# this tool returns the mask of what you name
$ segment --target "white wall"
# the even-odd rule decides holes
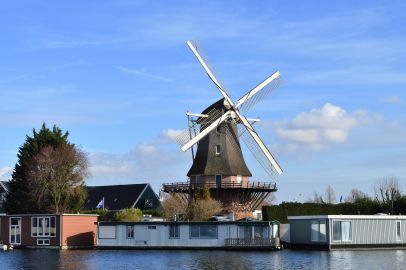
[[[281,241],[288,243],[290,243],[290,225],[288,224],[280,224],[280,237]]]
[[[125,246],[132,247],[130,246],[161,247],[166,247],[170,246],[181,247],[221,247],[225,245],[225,238],[242,238],[243,236],[238,236],[238,226],[234,224],[221,224],[217,225],[218,235],[217,239],[200,239],[190,238],[189,225],[180,225],[180,235],[179,239],[169,239],[169,225],[151,225],[143,224],[134,226],[134,239],[127,239],[127,225],[115,225],[116,229],[116,239],[108,239],[98,238],[98,246]],[[155,226],[157,229],[148,229],[148,226]]]

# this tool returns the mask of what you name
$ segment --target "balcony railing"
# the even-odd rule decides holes
[[[225,241],[225,246],[228,247],[242,247],[240,248],[247,247],[275,247],[275,248],[279,247],[279,239],[274,239],[254,238],[226,238]]]
[[[243,183],[231,182],[227,182],[217,183],[214,181],[199,183],[191,183],[189,181],[185,182],[178,182],[163,184],[164,190],[184,190],[207,187],[208,188],[234,188],[253,189],[276,190],[276,183],[266,182],[247,182]]]

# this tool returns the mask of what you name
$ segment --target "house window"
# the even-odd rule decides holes
[[[402,240],[401,237],[401,221],[396,221],[396,241],[400,241]]]
[[[239,230],[239,236],[240,238],[249,239],[253,238],[252,231],[252,226],[238,226]]]
[[[127,238],[134,238],[134,226],[127,226]]]
[[[220,155],[221,151],[221,145],[216,145],[216,155]]]
[[[265,239],[266,238],[267,238],[268,231],[268,227],[264,226],[254,226],[254,238],[260,239],[259,238]]]
[[[156,227],[155,225],[151,226],[148,226],[148,229],[154,229],[155,231]]]
[[[178,225],[170,225],[169,228],[169,238],[172,239],[179,239],[180,237],[180,226]]]
[[[50,245],[50,240],[48,239],[37,239],[37,245],[43,245],[41,246]]]
[[[217,239],[217,226],[215,225],[191,225],[190,228],[190,238],[194,238],[211,239]]]
[[[32,217],[31,224],[31,236],[36,237],[49,236],[53,237],[56,236],[56,217]]]
[[[350,221],[333,221],[333,241],[352,241],[352,222]]]
[[[149,207],[149,208],[153,207],[153,199],[149,198],[145,199],[145,207]]]
[[[326,223],[325,221],[321,221],[317,220],[311,222],[311,241],[320,242],[325,242],[326,240]]]

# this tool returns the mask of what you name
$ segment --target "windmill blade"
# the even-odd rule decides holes
[[[206,62],[198,51],[197,46],[191,41],[187,41],[187,44],[197,58],[201,65],[202,65],[206,72],[209,77],[213,82],[219,90],[230,106],[233,106],[233,103],[230,97],[223,87],[221,85],[215,76],[213,72],[209,67]]]
[[[215,128],[226,120],[231,116],[231,111],[227,111],[226,113],[222,115],[217,119],[215,120],[209,125],[204,129],[199,132],[201,133],[198,134],[185,144],[181,147],[181,150],[185,152],[186,151],[195,144],[203,138],[211,131],[215,129]]]
[[[213,122],[217,120],[222,114],[222,112],[214,108],[214,109],[210,110],[207,114],[196,114],[188,112],[186,113],[188,117],[188,129],[184,129],[175,137],[175,141],[181,146],[185,145],[186,144],[192,139],[209,126]],[[198,117],[197,120],[192,119],[192,117]]]
[[[266,79],[251,90],[249,92],[239,99],[236,105],[236,108],[240,108],[242,111],[246,112],[256,104],[262,100],[271,92],[280,85],[281,81],[281,77],[279,71],[277,71],[274,73]]]
[[[275,178],[276,174],[275,170],[272,165],[263,153],[256,142],[255,142],[253,138],[246,130],[247,130],[244,125],[240,124],[238,126],[240,136],[239,137],[241,140],[246,146],[253,156],[261,166],[268,175],[273,179]]]
[[[243,117],[237,109],[235,112],[243,125],[244,125],[248,132],[252,137],[258,146],[261,151],[269,161],[270,162],[272,166],[278,174],[282,174],[282,170],[280,166],[270,152],[259,136],[254,129],[247,119],[244,116]]]

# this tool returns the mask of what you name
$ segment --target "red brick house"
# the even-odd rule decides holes
[[[69,248],[89,248],[94,247],[96,238],[97,222],[97,215],[67,214],[25,214],[21,215],[4,215],[0,216],[0,243],[5,244],[10,244],[16,247],[48,247],[64,249]]]

